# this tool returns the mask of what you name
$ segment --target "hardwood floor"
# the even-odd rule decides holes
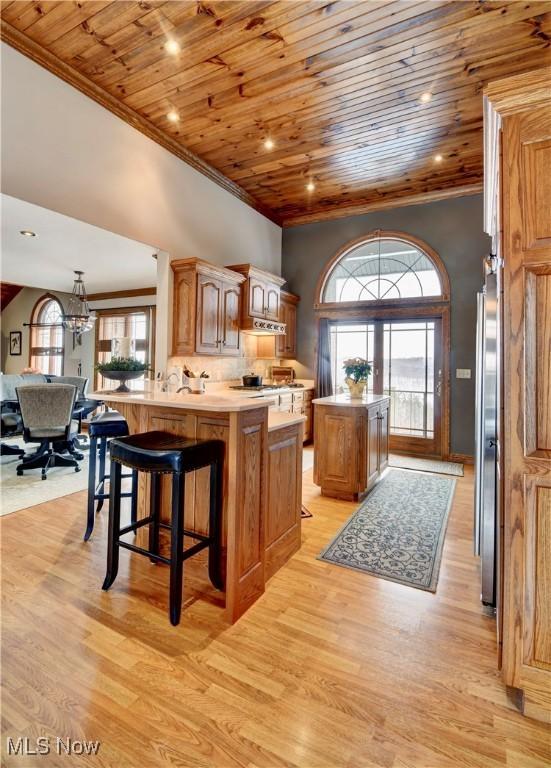
[[[108,594],[100,590],[104,573],[106,518],[102,513],[90,543],[82,544],[85,493],[79,493],[4,517],[1,522],[3,587],[2,638],[3,671],[2,748],[4,766],[74,765],[153,768],[160,766],[275,768],[294,766],[302,768],[479,768],[541,768],[551,763],[550,729],[521,716],[509,699],[497,671],[493,620],[483,614],[479,601],[478,566],[471,547],[473,481],[472,468],[458,481],[436,596],[316,560],[316,555],[353,511],[355,504],[321,498],[309,472],[305,473],[304,502],[315,516],[303,522],[303,548],[271,580],[266,593],[233,628],[221,622],[220,598],[206,585],[202,563],[187,568],[182,625],[172,629],[166,616],[167,569],[122,551],[120,576]],[[6,738],[42,735],[101,741],[96,757],[50,755],[33,757],[7,756]]]

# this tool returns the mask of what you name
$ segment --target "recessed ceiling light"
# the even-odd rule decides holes
[[[36,233],[32,231],[28,230],[21,230],[20,233],[22,236],[29,237],[36,237]]]
[[[432,97],[432,93],[430,92],[423,92],[425,93],[421,94],[420,99],[421,103],[428,103],[431,101]]]
[[[179,54],[181,49],[180,44],[174,39],[169,39],[164,45],[165,51],[171,55],[175,56]]]
[[[167,118],[170,122],[174,123],[178,122],[180,118],[179,114],[176,110],[172,110],[167,113]]]
[[[309,182],[306,186],[306,190],[309,192],[313,192],[315,189],[315,185],[313,182]]]
[[[438,163],[442,162],[443,158],[444,157],[440,154],[438,154],[434,156],[434,160],[437,164]]]
[[[274,142],[271,138],[267,138],[264,142],[264,146],[266,150],[272,150],[274,147]]]

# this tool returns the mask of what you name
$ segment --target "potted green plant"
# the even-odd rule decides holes
[[[372,371],[372,365],[365,359],[358,357],[345,360],[342,366],[346,375],[345,382],[349,389],[351,398],[356,399],[362,398],[368,378]]]
[[[120,385],[114,391],[120,393],[126,393],[131,392],[125,382],[142,377],[145,372],[149,370],[149,366],[135,358],[128,357],[113,357],[109,362],[96,364],[96,370],[104,377],[111,380],[119,381]]]

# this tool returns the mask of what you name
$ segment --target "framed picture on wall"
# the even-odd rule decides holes
[[[19,331],[10,331],[10,355],[16,356],[20,356],[22,354],[21,350],[22,344],[22,333]]]

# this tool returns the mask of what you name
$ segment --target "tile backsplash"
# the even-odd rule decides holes
[[[204,370],[209,374],[211,382],[232,381],[241,379],[243,375],[251,372],[261,375],[266,379],[270,377],[271,366],[280,364],[278,359],[257,359],[256,354],[256,338],[246,334],[242,335],[244,351],[244,357],[224,358],[213,356],[169,357],[167,365],[167,369],[173,366],[182,366],[186,364],[194,370]]]

